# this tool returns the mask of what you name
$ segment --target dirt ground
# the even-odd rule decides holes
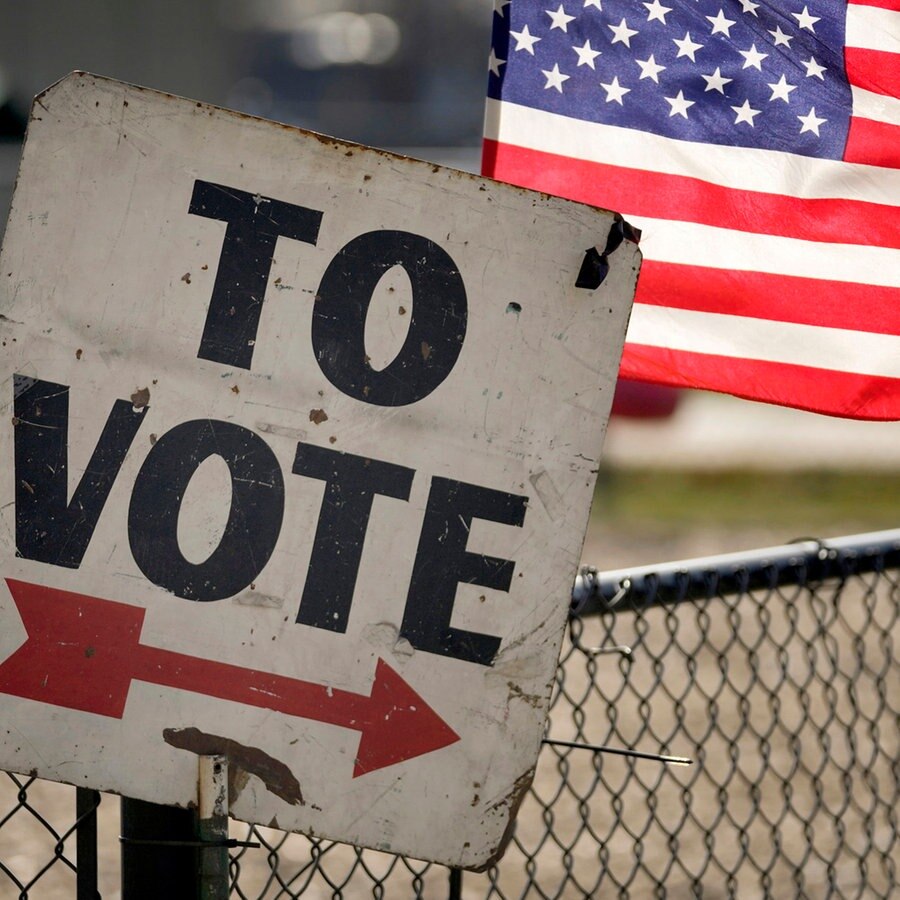
[[[897,620],[881,599],[876,610],[857,602],[856,619],[836,621],[825,646],[808,607],[784,618],[785,598],[772,598],[778,605],[772,615],[723,603],[700,614],[693,607],[646,617],[644,630],[631,619],[589,622],[578,642],[583,649],[620,642],[634,646],[633,662],[568,647],[564,696],[554,712],[550,734],[695,757],[694,767],[677,769],[577,751],[543,750],[532,796],[522,805],[516,838],[494,876],[463,874],[463,897],[690,897],[763,896],[767,878],[771,897],[826,896],[829,877],[851,896],[884,896],[885,870],[900,863],[891,814],[878,806],[878,786],[890,793],[900,737],[884,712],[886,683],[897,701],[900,683],[885,628]],[[366,851],[361,862],[352,848],[323,844],[312,849],[309,840],[261,829],[264,839],[279,846],[279,876],[297,889],[311,878],[305,897],[331,899],[338,884],[347,898],[413,896],[411,886],[420,883],[423,897],[447,897],[448,871]],[[37,900],[75,897],[74,876],[62,861],[52,864],[55,842],[40,818],[62,835],[74,822],[74,790],[65,786],[35,782],[26,793],[31,806],[3,819],[16,805],[16,784],[0,775],[0,899],[19,897],[4,869],[26,884],[50,864],[28,896]],[[586,563],[610,569],[778,544],[791,535],[763,527],[707,527],[646,532],[597,518],[582,554]],[[100,808],[100,893],[107,900],[119,898],[119,799],[105,795]],[[243,852],[239,884],[245,897],[290,897],[277,891],[264,848]],[[879,847],[863,870],[853,854],[830,858],[842,834],[861,855],[867,842]],[[860,648],[854,638],[874,617],[882,625],[881,642]],[[880,735],[859,718],[859,711],[883,715]],[[786,673],[800,687],[786,692],[776,689]],[[793,647],[790,661],[778,653],[778,637]],[[244,837],[247,826],[233,822],[231,837]],[[864,778],[844,776],[863,760]],[[383,893],[373,892],[373,876],[384,879]],[[74,839],[67,839],[65,855],[74,860]],[[835,521],[827,534],[848,533]],[[667,659],[664,672],[654,664],[654,657]],[[319,857],[318,872],[309,870],[312,858]]]

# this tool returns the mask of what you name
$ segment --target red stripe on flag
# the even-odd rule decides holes
[[[484,139],[482,172],[504,181],[615,210],[627,210],[628,215],[685,221],[737,230],[824,242],[861,244],[900,248],[900,207],[841,199],[808,199],[718,186],[696,178],[650,172],[571,158]]]
[[[845,52],[845,67],[848,80],[852,85],[890,97],[897,97],[900,92],[900,54],[877,50],[846,47]]]
[[[713,355],[626,343],[620,369],[620,377],[722,392],[748,399],[774,403],[824,414],[874,420],[900,420],[900,379],[854,374],[788,364]]]
[[[844,153],[844,161],[893,168],[900,168],[900,126],[857,117],[851,117],[847,142]]]
[[[896,288],[822,280],[749,271],[738,271],[662,262],[644,259],[638,281],[636,302],[696,311],[742,316],[814,326],[845,329],[900,336],[900,287]]]
[[[857,0],[849,0],[849,4],[856,6],[869,6],[881,8],[896,12],[900,12],[900,0],[865,0],[865,2],[857,2]]]

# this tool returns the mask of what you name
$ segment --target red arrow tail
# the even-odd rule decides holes
[[[28,635],[26,642],[0,665],[0,692],[55,705],[122,719],[132,675],[132,661],[137,650],[145,609],[125,604],[115,603],[84,595],[8,579],[7,584],[21,616]]]

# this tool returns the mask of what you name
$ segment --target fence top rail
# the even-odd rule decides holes
[[[900,567],[900,528],[827,539],[803,538],[784,545],[639,567],[600,572],[589,566],[583,567],[573,587],[571,615],[580,616],[739,593],[757,589],[771,589],[804,581],[817,581]]]

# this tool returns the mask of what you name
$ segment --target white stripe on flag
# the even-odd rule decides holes
[[[645,258],[659,261],[742,271],[751,271],[826,280],[869,284],[894,288],[900,283],[900,253],[892,248],[817,242],[740,231],[679,221],[656,219],[630,215],[626,208],[622,213],[628,220],[642,229],[641,248]]]
[[[852,97],[853,115],[868,119],[900,126],[900,99],[869,91],[852,86]]]
[[[867,6],[852,3],[848,5],[845,42],[848,47],[854,47],[900,53],[900,12],[877,7]]]
[[[627,333],[627,342],[677,350],[805,366],[866,375],[900,378],[900,337],[814,326],[640,304],[634,305]]]
[[[695,178],[725,187],[807,198],[838,198],[883,204],[900,195],[900,170],[806,157],[776,151],[679,141],[632,129],[598,124],[532,109],[517,104],[487,99],[484,134],[488,139],[543,152],[599,163]]]

